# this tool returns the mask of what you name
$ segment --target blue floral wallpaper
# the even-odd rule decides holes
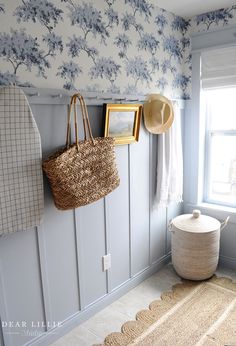
[[[154,0],[91,0],[87,2],[79,0],[0,0],[0,85],[6,85],[12,83],[22,86],[30,86],[54,88],[77,89],[83,91],[109,92],[124,94],[159,92],[167,96],[186,99],[190,97],[191,73],[191,52],[190,36],[191,32],[209,30],[236,22],[236,6],[200,15],[190,19],[184,19],[157,7]]]
[[[228,8],[222,8],[215,11],[205,13],[195,16],[190,19],[190,24],[188,28],[188,37],[191,37],[192,34],[197,33],[220,29],[223,29],[225,26],[230,25],[235,25],[236,23],[236,5],[234,5]],[[184,67],[185,69],[187,68],[183,74],[188,73],[188,67],[185,63]],[[191,55],[189,55],[190,59],[190,65],[191,63]],[[191,39],[190,41],[190,51],[191,49]],[[190,87],[191,84],[191,80],[188,86]]]
[[[91,0],[87,2],[79,0],[5,0],[0,3],[0,85],[14,83],[21,85],[54,88],[61,88],[103,92],[124,93],[135,94],[133,93],[161,92],[173,97],[189,98],[189,91],[190,76],[189,49],[190,43],[187,33],[190,25],[190,21],[174,15],[155,6],[155,0]]]
[[[230,7],[231,8],[223,8],[215,11],[202,14],[196,16],[192,18],[191,17],[190,28],[189,33],[198,32],[202,32],[214,29],[221,28],[227,25],[231,25],[236,24],[236,3],[235,5]]]

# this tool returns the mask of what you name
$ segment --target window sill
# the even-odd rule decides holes
[[[190,204],[185,204],[184,207],[184,211],[188,213],[191,213],[193,209],[200,209],[202,213],[216,218],[222,221],[223,220],[227,217],[229,216],[230,218],[229,222],[232,223],[236,223],[236,208],[235,208],[213,204],[207,203],[200,203],[196,205]]]

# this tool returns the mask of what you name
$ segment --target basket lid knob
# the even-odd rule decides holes
[[[207,233],[215,231],[218,231],[221,227],[221,226],[220,222],[216,219],[212,217],[206,215],[202,215],[200,210],[196,209],[197,210],[193,210],[191,214],[186,214],[180,215],[174,218],[172,221],[173,226],[178,230],[178,229],[184,231],[192,233]]]
[[[197,209],[195,209],[195,211],[194,209],[192,213],[194,218],[199,218],[201,214],[201,211]]]

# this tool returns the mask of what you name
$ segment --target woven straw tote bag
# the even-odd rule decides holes
[[[109,137],[103,138],[104,137],[93,138],[87,108],[84,99],[81,94],[77,93],[71,97],[69,110],[66,139],[66,146],[60,150],[56,152],[43,162],[43,169],[49,180],[51,187],[55,205],[59,210],[68,210],[83,206],[96,201],[105,196],[119,186],[120,181],[115,159],[115,155],[114,138]],[[84,140],[78,140],[77,114],[76,110],[77,106],[77,100],[79,100],[82,115],[84,132]],[[71,118],[72,108],[74,112],[75,143],[71,145],[70,140]],[[89,138],[87,140],[87,133]]]

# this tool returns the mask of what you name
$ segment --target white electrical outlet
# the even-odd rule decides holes
[[[107,254],[108,255],[104,255],[102,258],[103,271],[105,271],[109,269],[110,267],[111,269],[111,254]]]

